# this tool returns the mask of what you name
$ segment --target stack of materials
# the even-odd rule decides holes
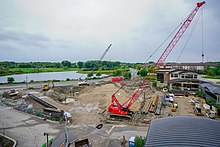
[[[157,106],[157,104],[159,96],[155,96],[152,104],[149,111],[153,113],[155,113]]]
[[[145,104],[141,112],[144,114],[147,114],[151,106],[153,101],[151,99],[147,99]]]

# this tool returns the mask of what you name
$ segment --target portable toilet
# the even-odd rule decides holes
[[[129,140],[129,147],[135,147],[135,142],[134,144],[135,140],[134,142],[135,138],[136,137],[131,137]]]

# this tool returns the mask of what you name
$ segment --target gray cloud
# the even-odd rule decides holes
[[[132,0],[125,0],[117,1],[113,0],[105,1],[85,1],[69,0],[61,1],[57,0],[49,1],[40,0],[32,1],[20,0],[0,2],[0,8],[5,8],[0,11],[0,60],[29,61],[60,61],[66,59],[74,62],[95,59],[99,59],[102,54],[110,43],[114,44],[107,55],[104,60],[117,60],[129,62],[144,62],[149,56],[174,29],[191,11],[196,6],[197,0],[141,0],[137,2]],[[204,46],[206,59],[213,60],[220,60],[219,48],[220,44],[218,40],[220,33],[220,21],[219,17],[220,13],[219,7],[220,1],[216,0],[209,0],[204,7]],[[201,62],[201,23],[199,22],[188,45],[184,51],[180,61],[183,62]],[[194,22],[191,25],[172,52],[166,61],[176,61],[188,36]],[[150,60],[156,61],[165,49],[169,42],[167,42],[156,53]]]

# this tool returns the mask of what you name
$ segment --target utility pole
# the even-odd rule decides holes
[[[48,138],[49,134],[44,132],[44,136],[48,136],[47,137],[46,147],[49,147],[48,142]]]
[[[28,80],[27,82],[28,78],[26,75],[26,91],[28,88]]]
[[[69,142],[68,141],[68,135],[66,126],[67,124],[67,116],[68,115],[64,114],[65,124],[64,128],[65,134],[64,133],[65,137],[65,142],[64,140],[65,147],[68,147]]]

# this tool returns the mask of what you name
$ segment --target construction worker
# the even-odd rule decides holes
[[[121,139],[120,138],[121,146],[125,147],[126,141],[124,134]]]

